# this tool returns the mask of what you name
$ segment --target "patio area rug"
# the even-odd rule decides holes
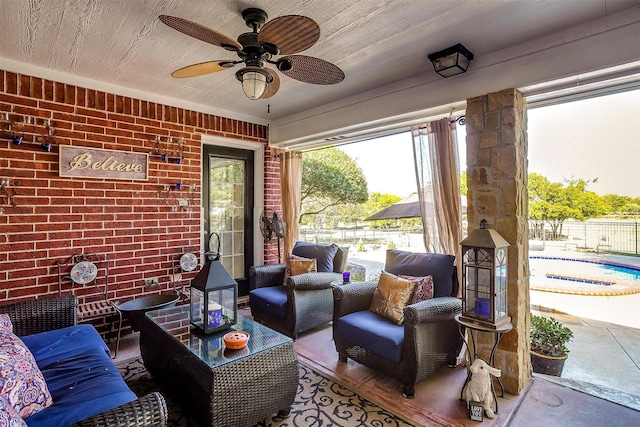
[[[333,426],[340,427],[375,426],[404,427],[413,425],[365,399],[354,392],[336,383],[303,364],[299,362],[299,387],[292,409],[291,414],[287,417],[274,416],[258,423],[256,427],[289,426]],[[181,407],[171,400],[171,396],[161,388],[146,370],[140,358],[135,358],[118,363],[117,366],[126,382],[136,395],[141,396],[153,391],[160,391],[166,399],[169,413],[169,421],[168,426],[173,427],[193,426]]]

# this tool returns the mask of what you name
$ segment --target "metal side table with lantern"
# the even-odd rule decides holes
[[[512,324],[508,323],[497,328],[483,326],[477,323],[463,320],[459,314],[453,316],[459,327],[460,334],[465,343],[466,348],[471,362],[480,356],[477,352],[477,345],[476,334],[479,332],[494,334],[496,335],[488,360],[484,360],[491,366],[494,367],[494,358],[496,349],[503,335],[512,330]],[[492,380],[491,385],[491,391],[493,395],[495,404],[495,413],[498,413],[498,405],[497,396]],[[471,372],[468,371],[466,380],[461,390],[460,399],[463,400],[463,396],[464,390],[471,378]],[[500,377],[496,377],[501,390],[500,397],[504,397],[504,389]],[[471,339],[471,348],[465,334],[465,332],[468,328]]]
[[[462,264],[462,313],[455,316],[455,320],[458,324],[460,334],[465,342],[471,364],[479,356],[477,351],[476,334],[479,332],[495,334],[495,339],[487,364],[494,368],[494,360],[495,352],[501,337],[512,329],[511,319],[507,309],[508,249],[510,245],[497,231],[488,227],[487,221],[483,218],[480,222],[480,227],[474,230],[461,242]],[[467,377],[461,391],[461,400],[463,400],[464,391],[471,378],[471,373],[469,369]],[[498,406],[493,380],[491,381],[491,392],[493,396],[497,414]],[[502,397],[504,396],[504,389],[501,380],[497,377]],[[470,329],[471,348],[465,334],[466,329]],[[470,349],[473,348],[473,356]]]

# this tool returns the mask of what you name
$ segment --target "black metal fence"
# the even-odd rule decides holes
[[[559,238],[554,240],[555,244],[562,242],[567,249],[571,249],[600,252],[608,252],[640,256],[640,222],[632,220],[591,220],[583,222],[575,221],[563,221]],[[422,229],[418,227],[409,229],[374,229],[362,228],[334,229],[330,230],[302,229],[299,240],[332,243],[356,248],[363,245],[372,248],[419,248],[423,247],[422,238]],[[539,221],[529,221],[530,239],[542,245],[551,240],[552,233],[549,224]]]
[[[631,220],[589,220],[584,222],[578,221],[563,221],[559,238],[555,241],[564,241],[566,246],[584,250],[592,250],[598,252],[610,252],[633,255],[640,255],[640,222]],[[549,224],[539,221],[529,221],[530,239],[546,241],[551,234]]]

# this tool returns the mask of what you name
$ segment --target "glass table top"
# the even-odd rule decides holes
[[[149,311],[145,314],[147,318],[169,335],[186,347],[189,351],[205,363],[211,368],[219,367],[231,362],[293,341],[290,338],[251,320],[238,315],[236,324],[228,329],[207,335],[191,325],[190,320],[190,311],[189,304],[162,309]],[[250,336],[247,346],[238,350],[227,349],[222,338],[225,334],[234,331],[246,331]]]

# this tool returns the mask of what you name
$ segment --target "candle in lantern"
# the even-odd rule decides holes
[[[216,327],[222,325],[222,306],[214,301],[210,300],[208,302],[208,323],[209,327]]]

